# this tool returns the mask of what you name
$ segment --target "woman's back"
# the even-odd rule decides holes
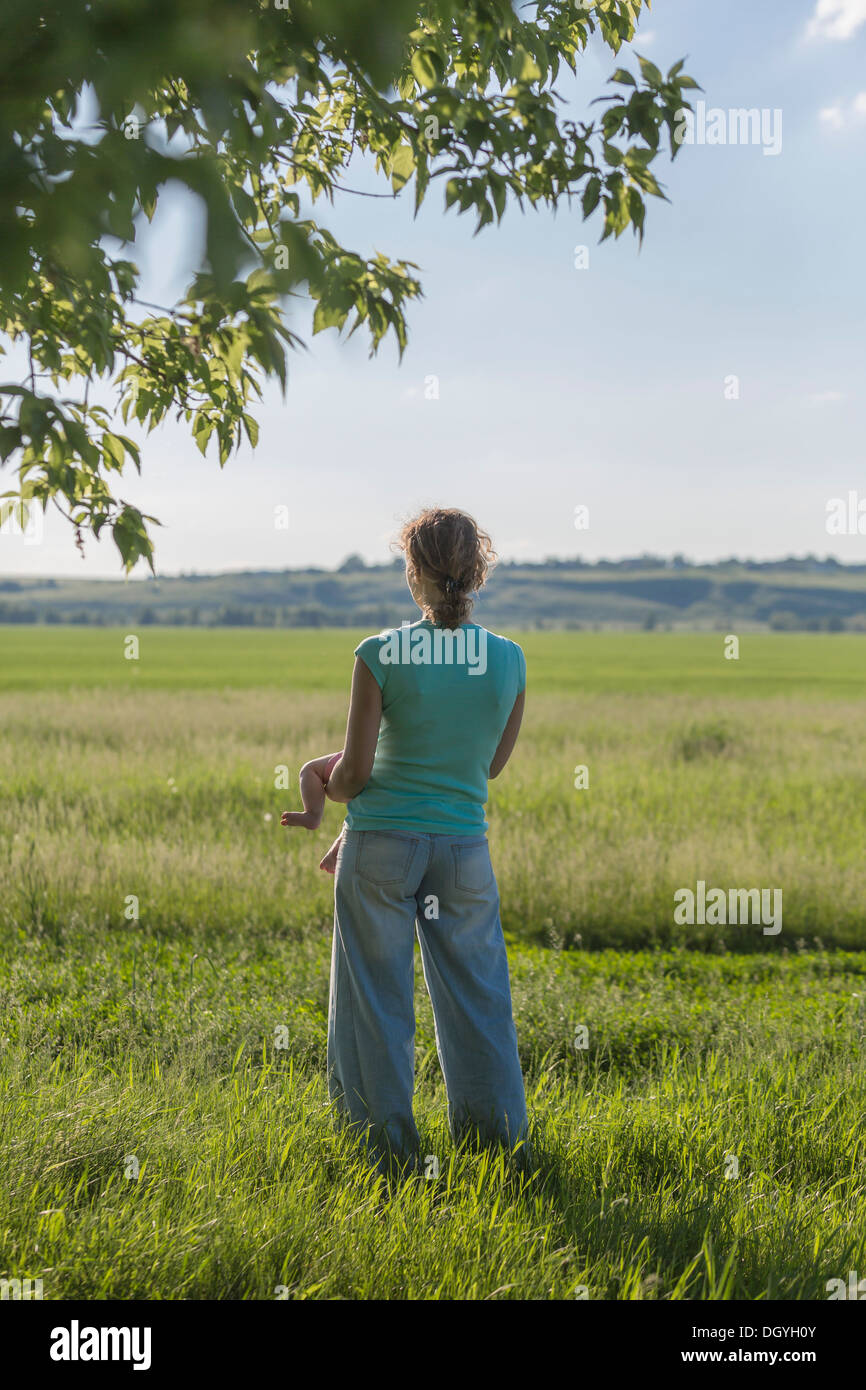
[[[426,619],[366,639],[356,649],[382,690],[382,719],[372,774],[362,792],[347,804],[347,826],[352,830],[386,829],[462,835],[483,834],[487,827],[484,812],[489,768],[518,695],[525,688],[525,660],[519,645],[470,622],[453,629],[438,627]]]
[[[347,807],[346,825],[322,865],[334,855],[335,909],[329,1001],[328,1063],[329,1095],[337,1112],[362,1134],[379,1171],[389,1170],[394,1159],[418,1172],[422,1144],[413,1114],[415,1011],[414,945],[417,937],[435,1021],[437,1050],[448,1094],[448,1126],[456,1144],[471,1134],[485,1143],[505,1144],[519,1167],[527,1162],[528,1119],[511,999],[507,956],[484,816],[488,778],[500,775],[515,746],[524,712],[525,660],[518,645],[467,620],[495,556],[490,538],[469,515],[456,509],[430,508],[408,521],[400,532],[408,587],[424,619],[366,639],[356,649],[345,745],[335,764],[323,758],[327,797]]]

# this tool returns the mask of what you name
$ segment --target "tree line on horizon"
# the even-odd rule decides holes
[[[643,557],[613,561],[558,560],[501,562],[475,602],[478,622],[514,628],[739,629],[866,632],[866,565],[844,565],[834,558],[806,557],[767,561],[723,561],[700,565]],[[179,626],[358,627],[380,630],[417,617],[406,590],[402,559],[373,566],[352,555],[335,569],[308,568],[215,574],[187,574],[134,581],[16,578],[0,581],[0,623],[175,625]]]

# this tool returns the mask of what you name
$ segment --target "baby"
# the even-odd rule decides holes
[[[321,823],[325,807],[327,783],[342,755],[341,751],[312,760],[302,767],[299,776],[300,793],[304,808],[304,812],[284,812],[281,817],[281,826],[301,826],[309,830],[316,830]],[[342,831],[320,862],[319,869],[334,874],[342,836]]]

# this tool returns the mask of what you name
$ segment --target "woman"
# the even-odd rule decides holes
[[[487,782],[502,772],[516,743],[525,705],[525,661],[520,646],[469,621],[473,594],[482,586],[494,555],[489,537],[459,509],[428,509],[404,526],[400,539],[410,591],[423,616],[416,624],[363,641],[356,649],[345,748],[326,786],[327,797],[349,807],[335,858],[335,918],[329,1004],[328,1055],[329,1092],[340,1113],[364,1134],[378,1167],[394,1159],[416,1169],[420,1143],[412,1112],[414,1076],[414,940],[416,924],[425,979],[434,1010],[437,1049],[447,1088],[449,1129],[455,1142],[472,1132],[484,1142],[506,1143],[522,1168],[528,1159],[526,1104],[513,1020],[507,959],[499,912],[499,898],[485,834]]]

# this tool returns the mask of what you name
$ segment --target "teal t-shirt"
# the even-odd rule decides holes
[[[426,619],[364,639],[354,652],[367,665],[382,690],[382,719],[371,776],[362,792],[347,804],[346,825],[351,829],[415,830],[422,833],[483,834],[487,828],[484,810],[487,799],[489,768],[518,694],[525,688],[525,657],[518,644],[470,622],[454,630],[437,628]]]

